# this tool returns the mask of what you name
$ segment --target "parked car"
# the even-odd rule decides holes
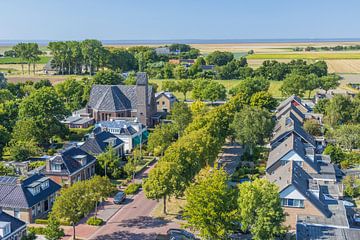
[[[126,194],[122,191],[118,192],[115,196],[113,201],[114,203],[115,204],[119,204],[123,202],[126,198]]]
[[[167,234],[170,240],[194,240],[196,239],[195,235],[185,230],[181,229],[169,229],[167,232]]]

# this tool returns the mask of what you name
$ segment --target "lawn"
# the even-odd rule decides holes
[[[250,59],[360,59],[360,53],[357,52],[343,53],[319,52],[312,52],[310,53],[270,53],[258,54],[248,55],[247,58]]]
[[[27,63],[25,62],[20,58],[4,57],[2,58],[0,58],[0,64],[18,64],[25,63],[23,64]],[[52,58],[48,56],[40,56],[40,61],[36,63],[41,64],[45,64]]]
[[[168,197],[167,202],[167,214],[166,216],[163,212],[163,200],[161,199],[154,209],[152,211],[150,215],[153,217],[158,218],[163,218],[171,221],[178,218],[182,213],[182,210],[186,203],[186,200],[183,198],[178,198],[172,197],[169,199]]]
[[[281,98],[282,96],[280,89],[282,82],[280,81],[270,81],[270,86],[269,91],[273,96],[277,98]],[[241,81],[243,80],[214,80],[224,85],[227,91],[228,91],[236,85]],[[161,89],[162,81],[165,81],[163,80],[156,79],[152,79],[151,78],[150,83],[155,83],[159,86],[158,91],[162,90]],[[175,96],[179,99],[183,99],[183,95],[182,94],[178,92],[174,92]],[[187,98],[191,99],[191,92],[187,94]]]

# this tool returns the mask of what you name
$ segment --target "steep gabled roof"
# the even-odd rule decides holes
[[[301,166],[293,162],[289,162],[275,170],[273,174],[269,175],[268,173],[267,177],[269,181],[276,184],[279,188],[279,192],[281,192],[290,186],[293,186],[325,216],[327,217],[331,217],[332,213],[324,203],[312,193],[310,192],[309,187],[309,182],[312,179],[310,175],[303,170]]]
[[[84,144],[80,146],[80,150],[81,149],[89,154],[99,155],[100,154],[106,151],[109,144],[113,143],[113,147],[115,148],[123,144],[123,141],[111,133],[109,132],[104,131],[97,133],[93,133],[84,143]]]
[[[19,229],[24,228],[26,227],[26,223],[6,213],[2,211],[0,211],[0,222],[9,222],[10,224],[11,230],[11,234]]]
[[[90,108],[104,111],[108,111],[112,112],[136,109],[138,100],[136,89],[136,85],[93,85],[90,94],[90,98],[88,104]],[[153,90],[152,86],[148,86],[148,97],[149,105],[151,102],[151,97]]]
[[[290,133],[289,137],[288,137],[281,143],[275,148],[270,151],[268,158],[266,169],[268,169],[272,166],[288,153],[291,151],[293,151],[296,153],[308,164],[316,171],[317,171],[317,167],[315,163],[310,159],[306,155],[306,149],[300,138],[295,135],[294,133]]]
[[[305,116],[303,112],[299,110],[299,108],[292,103],[288,103],[287,105],[282,108],[281,109],[281,110],[276,112],[276,118],[279,119],[283,116],[286,115],[288,115],[288,112],[291,111],[297,115],[299,121],[303,122],[305,118]]]
[[[286,137],[287,137],[293,132],[300,137],[306,142],[314,147],[316,147],[316,142],[314,138],[304,130],[302,125],[300,121],[295,117],[293,113],[289,112],[289,116],[283,116],[278,122],[275,128],[275,133],[270,141],[271,145],[276,142]]]
[[[0,177],[0,190],[1,194],[0,199],[0,207],[21,208],[29,208],[48,197],[59,190],[62,187],[50,179],[45,178],[45,176],[41,174],[35,174],[26,179],[21,183],[17,183],[17,177],[9,177],[13,180],[6,182],[2,180],[6,177]],[[46,189],[42,189],[37,195],[33,195],[28,188],[30,184],[33,184],[41,179],[49,181],[49,185]]]
[[[276,112],[280,112],[285,107],[289,104],[295,101],[296,102],[306,108],[307,108],[302,102],[301,98],[297,97],[299,96],[293,95],[289,97],[280,103],[278,107],[276,108]]]

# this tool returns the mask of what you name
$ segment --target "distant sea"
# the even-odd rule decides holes
[[[104,45],[156,45],[177,43],[192,44],[228,44],[251,43],[294,43],[331,42],[360,42],[360,38],[326,38],[322,39],[312,38],[305,38],[303,39],[182,39],[160,40],[101,40]],[[0,40],[0,46],[12,46],[20,42],[35,42],[41,45],[46,45],[52,41],[58,41],[56,40]]]

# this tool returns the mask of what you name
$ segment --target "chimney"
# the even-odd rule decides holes
[[[150,121],[149,116],[148,101],[149,103],[148,94],[148,79],[147,74],[143,72],[139,72],[136,76],[137,82],[136,80],[136,85],[137,111],[137,118],[141,123],[145,125],[149,125]]]

